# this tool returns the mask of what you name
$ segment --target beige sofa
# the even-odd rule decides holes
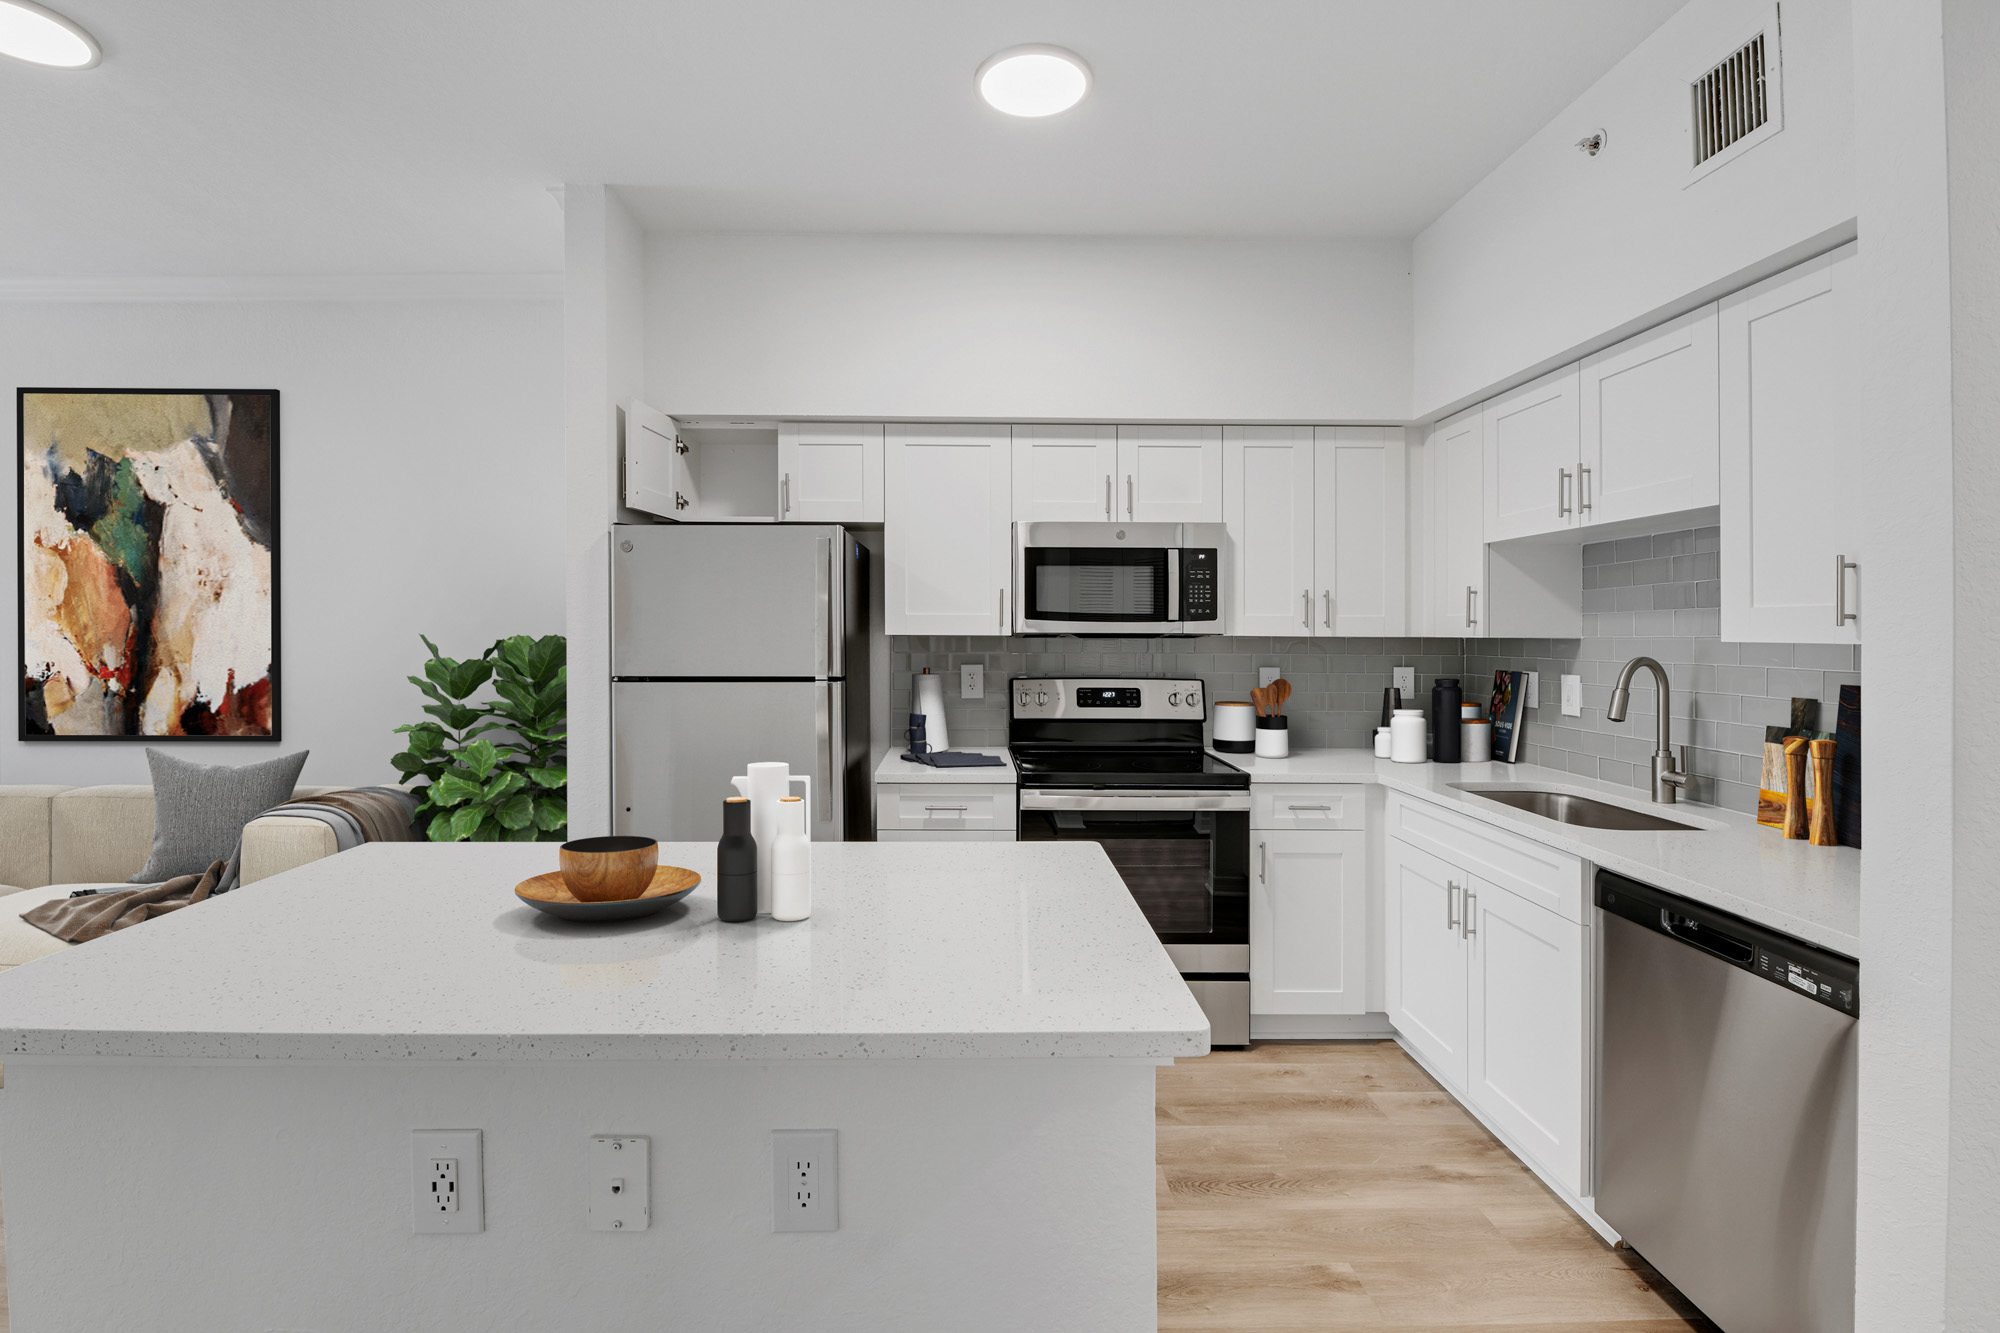
[[[140,784],[75,788],[39,785],[0,787],[0,971],[71,947],[19,919],[20,912],[81,888],[122,886],[147,863],[152,849],[154,813],[152,788]],[[331,854],[338,850],[332,830],[320,820],[291,816],[265,816],[251,822],[244,831],[239,881],[245,885]],[[339,789],[323,787],[298,787],[295,796],[308,797]]]

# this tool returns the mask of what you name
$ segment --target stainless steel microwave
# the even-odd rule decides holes
[[[1223,633],[1227,551],[1226,530],[1223,524],[1102,523],[1018,523],[1014,525],[1015,633],[1142,636],[1214,634]]]

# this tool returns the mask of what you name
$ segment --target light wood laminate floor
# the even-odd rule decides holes
[[[1162,1331],[1314,1329],[1353,1333],[1429,1333],[1501,1327],[1520,1333],[1717,1333],[1686,1301],[1634,1254],[1607,1246],[1392,1041],[1267,1045],[1180,1061],[1158,1074],[1159,1326]]]

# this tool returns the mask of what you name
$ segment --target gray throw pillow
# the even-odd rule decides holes
[[[155,806],[153,851],[146,865],[129,883],[157,883],[182,875],[203,873],[212,862],[234,858],[244,826],[263,812],[291,797],[309,752],[303,751],[260,763],[237,766],[200,764],[186,761],[150,747],[146,751],[151,772]]]

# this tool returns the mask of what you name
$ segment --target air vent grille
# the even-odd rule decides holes
[[[1697,167],[1769,123],[1772,103],[1765,35],[1761,33],[1708,71],[1692,85],[1693,165]]]

